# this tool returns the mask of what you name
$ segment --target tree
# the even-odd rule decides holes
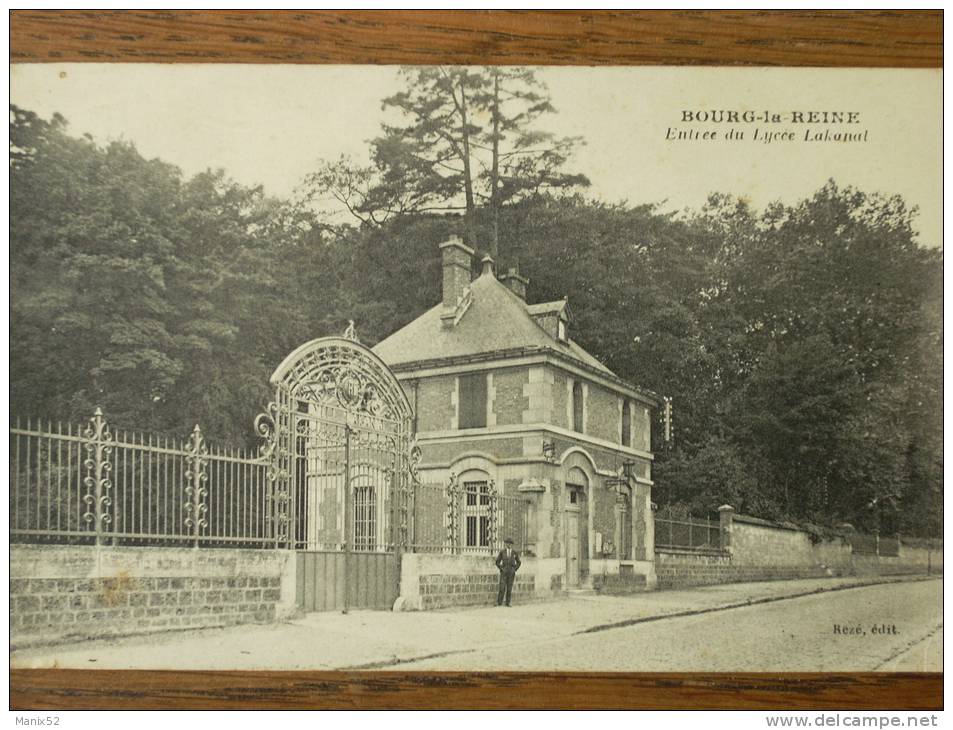
[[[829,183],[805,201],[756,211],[743,201],[718,194],[698,213],[663,215],[650,205],[612,205],[523,186],[540,168],[532,163],[527,179],[513,170],[500,143],[499,169],[493,174],[492,116],[487,112],[469,136],[472,161],[487,152],[488,178],[474,165],[473,230],[498,230],[500,246],[531,280],[530,301],[550,301],[568,295],[573,316],[569,335],[626,380],[674,398],[676,444],[657,449],[653,472],[659,500],[705,513],[726,502],[755,515],[830,525],[846,521],[865,529],[894,529],[910,535],[938,535],[942,525],[942,255],[917,246],[913,232],[914,213],[899,200]],[[326,225],[309,207],[272,199],[213,170],[186,179],[171,165],[143,158],[132,145],[71,138],[62,117],[44,120],[14,107],[11,112],[11,409],[18,414],[55,418],[86,418],[98,404],[118,426],[186,435],[197,421],[210,438],[257,443],[250,425],[271,395],[267,376],[289,351],[311,338],[341,332],[352,318],[364,343],[373,345],[439,301],[439,243],[462,222],[459,214],[423,210],[420,199],[361,227]],[[492,73],[468,80],[467,107],[489,109],[498,84]],[[430,195],[437,208],[466,190],[432,178],[406,193]],[[380,183],[375,167],[368,192]]]
[[[204,172],[184,182],[177,167],[141,157],[131,144],[115,142],[100,148],[92,140],[71,138],[61,117],[48,122],[15,107],[11,114],[11,409],[19,414],[76,420],[86,418],[100,405],[115,426],[184,434],[199,421],[209,437],[240,440],[251,436],[253,416],[267,403],[269,371],[303,335],[273,324],[292,322],[308,305],[282,278],[288,269],[279,258],[315,228],[257,190],[234,184],[221,172]]]
[[[777,516],[820,521],[847,521],[872,528],[877,526],[870,506],[895,497],[904,512],[921,514],[908,529],[929,530],[926,504],[935,505],[941,452],[935,439],[943,432],[931,407],[941,392],[933,375],[941,371],[936,283],[940,271],[938,254],[917,247],[912,228],[913,214],[899,198],[874,195],[829,183],[809,199],[791,207],[772,205],[759,216],[737,200],[718,195],[691,224],[705,237],[713,284],[696,309],[706,349],[716,363],[700,432],[723,433],[754,470],[775,487]],[[680,444],[679,460],[690,466],[707,441],[690,436]]]
[[[325,165],[305,181],[308,196],[331,195],[362,223],[379,225],[392,217],[410,213],[463,212],[466,241],[478,246],[477,211],[485,207],[490,210],[488,251],[495,258],[499,257],[499,224],[502,207],[546,191],[564,190],[589,184],[584,175],[567,173],[562,170],[579,138],[559,138],[533,127],[540,117],[554,111],[545,87],[530,69],[439,67],[404,67],[400,73],[406,88],[383,101],[383,109],[396,112],[405,123],[383,125],[383,134],[371,142],[371,166],[361,166],[346,158]]]

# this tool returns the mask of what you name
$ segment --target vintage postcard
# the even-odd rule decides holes
[[[687,672],[942,671],[942,87],[941,70],[663,67],[335,66],[15,64],[10,115],[10,512],[11,662],[14,667],[289,670],[342,669]]]

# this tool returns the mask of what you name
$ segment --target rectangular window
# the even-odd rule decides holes
[[[469,375],[462,375],[458,377],[459,389],[459,414],[458,425],[459,429],[481,428],[486,427],[487,423],[486,417],[487,413],[487,378],[485,373]]]
[[[624,400],[622,408],[622,420],[621,443],[625,446],[631,446],[631,429],[632,409],[631,404],[628,400]]]
[[[573,430],[579,433],[583,433],[584,429],[583,424],[583,388],[581,383],[574,381],[572,389],[573,428]]]
[[[465,482],[464,486],[465,504],[464,510],[465,520],[465,547],[486,547],[490,545],[490,507],[489,488],[487,482]]]

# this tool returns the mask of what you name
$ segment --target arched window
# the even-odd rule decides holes
[[[589,486],[589,479],[583,470],[578,467],[572,467],[567,474],[566,483],[568,504],[575,504],[582,505],[586,503]]]

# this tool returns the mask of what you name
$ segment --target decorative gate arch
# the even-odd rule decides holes
[[[419,450],[413,445],[412,408],[397,379],[379,357],[351,336],[319,338],[303,345],[288,355],[271,376],[276,396],[254,424],[265,441],[263,448],[271,490],[269,517],[276,546],[298,550],[298,601],[305,610],[327,610],[352,607],[390,608],[397,595],[400,553],[408,544],[408,511]]]

